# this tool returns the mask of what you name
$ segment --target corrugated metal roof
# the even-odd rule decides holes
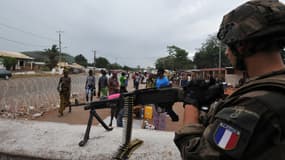
[[[31,60],[34,59],[34,58],[27,56],[19,52],[7,51],[0,51],[0,57],[9,57],[21,59],[27,59]]]
[[[203,71],[220,71],[218,70],[224,71],[226,69],[224,68],[203,68],[198,70]]]
[[[73,68],[82,69],[84,69],[84,67],[76,63],[72,63],[70,66]]]
[[[57,66],[62,67],[68,67],[70,65],[66,62],[58,62]]]

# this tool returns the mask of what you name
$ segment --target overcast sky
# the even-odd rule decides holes
[[[63,31],[62,36],[62,52],[66,52],[74,56],[79,54],[83,54],[87,58],[89,62],[93,62],[93,50],[97,50],[97,57],[101,56],[105,57],[112,63],[116,62],[122,65],[127,65],[133,67],[139,65],[143,67],[150,66],[154,66],[156,58],[167,56],[167,51],[166,47],[169,45],[175,45],[188,51],[190,59],[208,36],[217,32],[223,15],[244,2],[246,0],[0,0],[0,50],[19,51],[27,51],[42,50],[46,48],[50,48],[52,44],[58,44],[58,30]]]

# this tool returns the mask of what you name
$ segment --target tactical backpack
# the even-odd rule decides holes
[[[279,75],[278,75],[270,77],[261,77],[250,83],[246,84],[240,88],[231,95],[228,97],[231,99],[235,99],[235,97],[238,97],[243,94],[253,91],[263,90],[267,91],[280,93],[284,95],[284,99],[285,97],[285,75],[283,74]],[[275,101],[271,101],[273,100],[268,98],[263,100],[266,101],[272,104],[269,109],[271,110],[279,116],[280,124],[282,129],[283,135],[284,138],[285,136],[285,104],[282,104]]]

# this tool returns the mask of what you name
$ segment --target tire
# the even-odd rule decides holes
[[[5,80],[8,80],[10,77],[7,75],[5,75]]]

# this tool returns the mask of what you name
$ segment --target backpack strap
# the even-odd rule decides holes
[[[277,92],[280,91],[284,93],[285,93],[285,75],[281,75],[279,76],[270,77],[263,79],[258,79],[254,81],[248,83],[243,86],[236,91],[228,97],[232,97],[240,95],[254,90],[264,90]]]

